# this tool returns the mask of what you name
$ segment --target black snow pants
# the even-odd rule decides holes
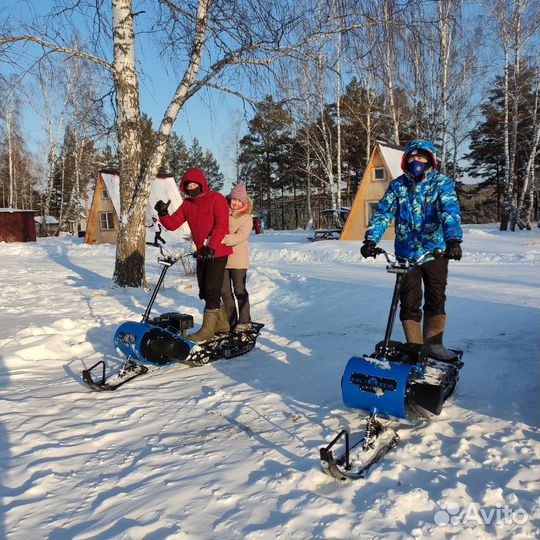
[[[430,316],[445,314],[445,303],[446,297],[445,293],[447,284],[448,268],[448,264],[449,260],[443,256],[428,262],[414,269],[405,275],[400,293],[400,320],[413,320],[419,322],[422,320],[422,313],[421,309],[422,301],[422,281],[424,286],[424,314]]]
[[[219,309],[221,304],[221,290],[228,257],[226,256],[207,261],[199,259],[197,261],[197,277],[199,289],[199,298],[205,301],[205,309]]]

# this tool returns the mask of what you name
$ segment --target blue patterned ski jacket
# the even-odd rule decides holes
[[[395,217],[395,255],[413,262],[425,253],[437,249],[445,250],[448,239],[462,240],[461,212],[453,181],[436,170],[431,170],[421,182],[415,182],[410,174],[406,172],[391,182],[385,194],[378,204],[366,231],[365,239],[379,242],[391,220]],[[402,168],[406,166],[406,155],[414,148],[421,148],[432,153],[434,163],[436,163],[433,146],[426,146],[427,141],[420,140],[412,142],[405,150]]]

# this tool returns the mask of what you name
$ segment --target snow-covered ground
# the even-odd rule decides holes
[[[464,349],[465,364],[455,396],[428,425],[397,424],[401,442],[365,480],[342,484],[325,476],[319,468],[318,451],[341,427],[362,428],[362,414],[342,405],[340,377],[350,356],[368,353],[383,334],[394,281],[381,260],[360,261],[359,242],[307,242],[305,232],[269,232],[251,237],[253,263],[248,280],[254,320],[266,323],[256,349],[245,356],[195,369],[172,368],[135,380],[113,393],[91,393],[81,382],[80,371],[104,357],[111,366],[120,363],[111,342],[115,328],[126,319],[139,320],[151,292],[140,289],[112,289],[114,246],[85,246],[78,238],[39,239],[37,243],[0,245],[0,389],[2,400],[0,423],[0,540],[142,539],[307,540],[320,539],[531,539],[540,537],[539,355],[540,261],[540,230],[502,233],[494,226],[466,226],[462,262],[451,262],[447,308],[449,316],[446,344]],[[199,325],[202,311],[194,280],[185,278],[173,268],[156,303],[157,312],[176,310],[193,314]],[[150,285],[155,284],[159,269],[150,247],[147,272]],[[395,338],[402,339],[401,329],[396,327]]]

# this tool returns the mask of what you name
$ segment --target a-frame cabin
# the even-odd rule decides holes
[[[383,196],[390,182],[402,174],[401,163],[404,148],[383,142],[377,141],[372,153],[352,204],[351,209],[340,236],[340,240],[363,240],[369,220],[379,201]],[[383,239],[393,239],[396,235],[393,221],[384,234]]]
[[[99,171],[91,207],[89,212],[85,240],[86,244],[98,244],[105,243],[116,244],[119,229],[120,199],[119,178],[118,171],[111,169],[104,169]],[[158,174],[151,187],[146,213],[148,232],[148,238],[151,242],[153,238],[153,227],[151,217],[157,216],[153,208],[157,200],[171,200],[170,210],[174,212],[183,202],[177,185],[173,176],[169,174]],[[170,238],[172,234],[179,240],[184,239],[190,233],[187,224],[177,231],[171,232],[164,232],[164,238]]]

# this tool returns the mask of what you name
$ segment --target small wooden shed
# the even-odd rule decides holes
[[[120,197],[119,176],[117,170],[105,169],[99,171],[93,198],[88,217],[85,239],[86,244],[98,244],[105,243],[116,244],[119,229]],[[153,241],[154,235],[152,217],[157,215],[153,208],[157,200],[171,200],[170,211],[176,210],[183,202],[177,185],[173,176],[169,174],[158,174],[151,187],[146,213],[149,241]],[[185,238],[187,225],[176,234],[178,240]],[[170,235],[164,234],[165,239],[170,239]]]
[[[7,242],[21,242],[36,241],[36,234],[34,218],[35,210],[24,210],[8,208],[0,208],[0,241]]]
[[[340,240],[363,240],[369,220],[379,201],[383,196],[390,182],[402,174],[401,163],[404,148],[384,142],[377,141],[372,153],[351,207],[351,210],[341,233]],[[392,221],[382,239],[395,239],[395,229]]]
[[[36,235],[40,237],[54,236],[58,231],[59,221],[53,216],[38,216],[34,217],[35,224],[36,230]]]

